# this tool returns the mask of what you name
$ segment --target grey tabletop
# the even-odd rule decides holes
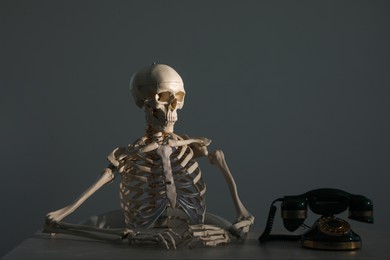
[[[50,235],[39,232],[28,238],[1,259],[12,259],[334,259],[389,259],[390,255],[390,242],[389,238],[390,232],[367,229],[359,232],[363,240],[363,248],[351,251],[327,251],[307,249],[301,247],[299,242],[294,242],[272,241],[260,245],[257,239],[260,232],[251,231],[247,239],[243,242],[234,242],[228,245],[209,248],[180,248],[176,250],[166,250],[160,247],[153,245],[133,245],[129,246],[127,243],[117,244],[86,239],[68,235],[58,234],[53,238]]]

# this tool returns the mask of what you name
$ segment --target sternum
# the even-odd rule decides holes
[[[161,157],[162,161],[163,171],[165,180],[165,184],[167,196],[172,208],[175,208],[176,204],[176,196],[177,198],[176,188],[173,176],[170,158],[170,156],[172,153],[172,148],[166,145],[160,145],[157,149],[157,154]]]

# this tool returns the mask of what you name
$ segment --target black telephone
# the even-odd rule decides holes
[[[361,239],[359,235],[352,231],[349,224],[344,220],[333,216],[345,211],[349,206],[349,218],[360,222],[370,223],[374,222],[372,201],[364,196],[351,194],[339,189],[323,188],[310,191],[300,195],[291,196],[287,196],[277,199],[272,203],[265,229],[259,238],[260,244],[270,240],[301,240],[302,246],[315,249],[336,250],[344,250],[357,249],[361,247]],[[281,211],[284,227],[291,232],[296,231],[299,227],[303,225],[307,215],[307,206],[316,214],[322,215],[310,229],[301,235],[282,235],[270,234],[277,208],[273,205],[277,202],[281,202]]]

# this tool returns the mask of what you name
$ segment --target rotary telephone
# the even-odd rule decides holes
[[[301,240],[303,246],[307,248],[331,250],[346,250],[357,249],[361,247],[361,239],[359,235],[352,231],[348,222],[334,216],[345,211],[349,206],[349,214],[348,218],[361,222],[370,223],[374,222],[372,201],[364,196],[351,194],[339,189],[322,188],[310,191],[300,195],[291,196],[287,196],[277,199],[272,202],[266,226],[263,233],[259,237],[260,244],[270,240]],[[308,231],[300,235],[294,235],[270,234],[277,208],[274,204],[281,201],[281,214],[284,226],[288,231],[293,232],[303,225],[307,215],[307,206],[313,212],[321,216]]]

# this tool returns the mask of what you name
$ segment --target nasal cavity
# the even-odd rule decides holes
[[[177,105],[177,99],[176,98],[172,100],[169,105],[169,109],[173,110],[176,109]]]

